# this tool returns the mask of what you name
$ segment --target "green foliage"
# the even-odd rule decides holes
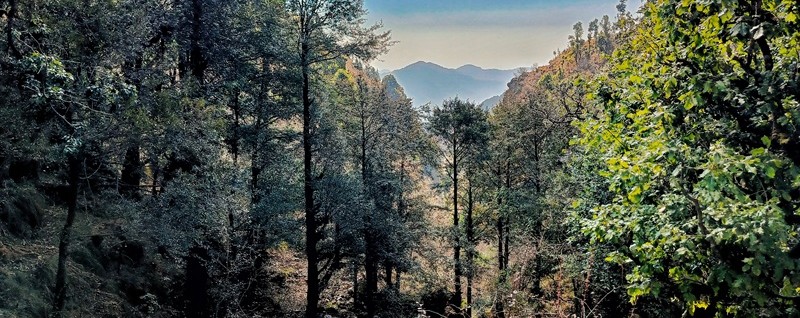
[[[440,138],[445,142],[454,147],[454,161],[463,160],[466,153],[476,151],[481,143],[485,143],[488,138],[488,132],[489,128],[486,122],[486,115],[478,106],[473,103],[462,101],[456,98],[454,99],[446,100],[441,107],[433,109],[429,128],[432,133]]]
[[[49,317],[51,313],[51,301],[45,291],[50,287],[54,280],[55,275],[50,264],[44,261],[40,261],[29,269],[11,271],[7,268],[0,271],[0,289],[0,315],[21,316],[42,318]]]
[[[6,232],[21,238],[31,238],[44,223],[43,217],[45,206],[45,199],[37,192],[29,186],[13,186],[0,188],[0,220],[0,237],[4,236]]]
[[[797,45],[800,29],[791,19],[799,7],[790,1],[757,1],[750,4],[725,1],[697,2],[664,0],[646,3],[644,16],[629,44],[616,52],[611,73],[596,84],[595,104],[603,111],[597,118],[580,122],[579,149],[604,163],[597,172],[608,184],[611,202],[590,201],[591,215],[580,216],[583,230],[593,244],[611,245],[615,251],[608,255],[607,260],[630,266],[628,292],[631,302],[650,297],[676,300],[692,315],[700,311],[718,315],[786,315],[794,312],[791,305],[800,285],[796,270],[799,263],[791,251],[797,239],[795,218],[800,158],[796,153],[798,97],[792,90],[798,86],[798,78],[792,75],[798,62]]]

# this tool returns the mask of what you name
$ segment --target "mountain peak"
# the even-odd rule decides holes
[[[514,76],[515,70],[484,69],[473,64],[466,64],[456,69],[448,68],[428,61],[419,61],[392,72],[398,83],[405,89],[405,93],[413,100],[414,105],[421,105],[429,102],[437,104],[448,98],[458,96],[464,99],[480,102],[501,94],[506,90],[507,84]],[[487,103],[488,107],[494,103]]]
[[[466,64],[462,66],[456,69],[459,70],[475,70],[479,71],[481,70],[485,70],[484,68],[477,66],[473,64]]]
[[[431,69],[448,69],[444,67],[435,63],[426,61],[417,61],[417,62],[410,64],[406,66],[399,70],[412,69],[428,68]]]

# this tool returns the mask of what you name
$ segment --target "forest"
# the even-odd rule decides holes
[[[800,4],[795,0],[648,0],[632,11],[621,0],[616,15],[575,23],[566,48],[555,53],[549,64],[518,73],[496,107],[488,110],[456,97],[416,108],[392,75],[381,77],[369,62],[392,48],[391,33],[380,24],[368,24],[363,0],[0,0],[0,317],[675,317],[800,317]]]

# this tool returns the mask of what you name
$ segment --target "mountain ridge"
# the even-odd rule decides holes
[[[507,70],[497,69],[486,69],[473,64],[466,64],[456,68],[450,68],[428,61],[417,61],[402,68],[388,73],[394,75],[398,83],[404,88],[407,95],[412,99],[415,106],[420,106],[428,103],[439,104],[446,99],[456,97],[477,103],[481,103],[501,94],[508,89],[507,85],[520,68]]]

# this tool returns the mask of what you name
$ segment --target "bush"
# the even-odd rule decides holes
[[[431,312],[443,315],[446,311],[450,299],[452,295],[448,290],[444,289],[438,289],[433,291],[423,294],[421,298],[423,306],[423,309],[427,312]]]
[[[16,187],[7,188],[0,190],[4,194],[0,200],[0,224],[4,230],[17,237],[22,238],[31,238],[37,229],[41,227],[44,207],[46,206],[44,198],[34,190],[28,187]]]
[[[418,312],[418,304],[415,299],[407,295],[402,294],[395,289],[388,289],[383,291],[379,295],[379,302],[378,306],[379,310],[379,317],[398,317],[396,318],[414,317]]]
[[[0,311],[0,317],[5,317],[6,312],[12,317],[19,315],[23,317],[49,317],[52,305],[48,290],[52,287],[55,275],[51,267],[45,261],[37,264],[30,272],[10,272],[6,270],[0,270]]]

